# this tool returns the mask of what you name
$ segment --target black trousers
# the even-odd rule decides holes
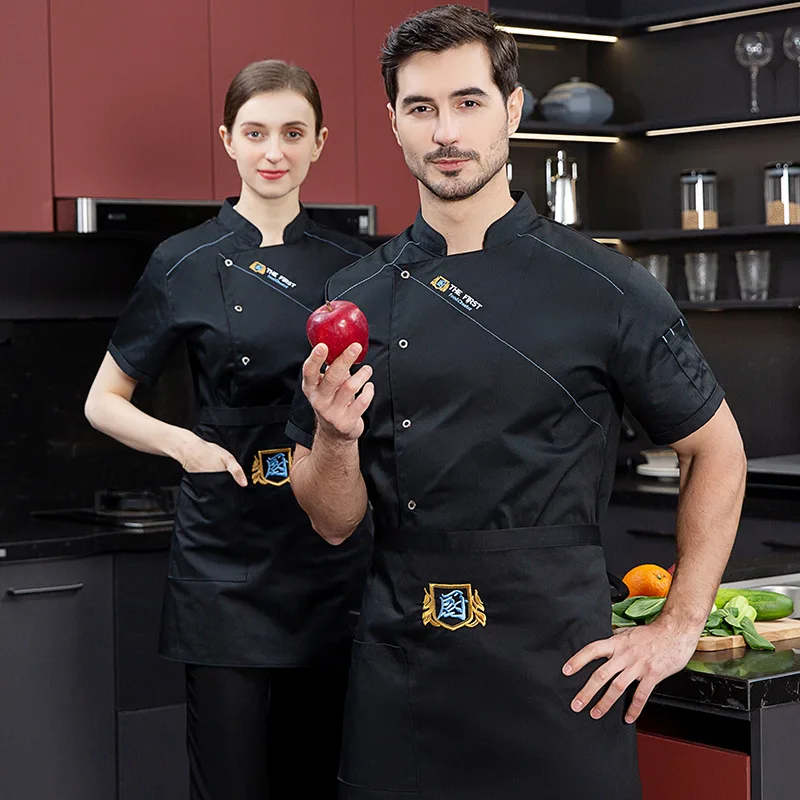
[[[187,745],[190,768],[190,800],[335,800],[341,739],[341,724],[347,677],[347,669],[255,668],[234,668],[187,665]]]

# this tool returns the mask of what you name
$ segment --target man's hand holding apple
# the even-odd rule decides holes
[[[353,365],[362,361],[368,346],[368,327],[366,317],[354,304],[344,301],[331,301],[313,312],[307,323],[307,331],[310,343],[314,346],[310,356],[303,364],[302,388],[317,416],[317,436],[321,435],[331,442],[345,442],[356,441],[364,431],[363,415],[374,396],[374,385],[368,381],[372,375],[372,367],[364,366],[351,376],[350,370]],[[329,361],[331,365],[322,373],[323,364]]]

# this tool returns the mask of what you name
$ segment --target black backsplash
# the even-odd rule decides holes
[[[114,324],[113,320],[20,321],[4,327],[6,342],[0,346],[0,428],[2,432],[2,458],[0,462],[0,510],[6,512],[92,505],[94,490],[105,488],[136,489],[177,484],[181,468],[170,459],[139,453],[92,429],[82,413],[86,394],[101,361]],[[192,405],[191,381],[182,353],[178,353],[158,383],[149,391],[138,388],[134,397],[137,406],[161,419],[183,425],[188,422]]]
[[[130,237],[41,235],[0,235],[0,514],[51,508],[92,506],[95,490],[106,488],[134,489],[176,485],[181,468],[169,459],[136,452],[92,429],[83,414],[84,400],[104,353],[118,314],[143,268],[154,242]],[[149,413],[174,424],[188,425],[194,409],[191,382],[184,352],[178,350],[156,386],[149,390],[137,389],[133,401]]]

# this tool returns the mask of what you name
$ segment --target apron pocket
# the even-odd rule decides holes
[[[353,653],[344,724],[344,747],[341,760],[340,780],[353,786],[376,791],[419,792],[419,780],[409,700],[408,669],[404,653],[400,647],[386,644],[364,642],[356,640],[353,645]]]
[[[169,572],[169,578],[184,580],[244,582],[247,578],[248,566],[246,542],[239,511],[238,487],[229,472],[187,473],[182,478],[177,502],[175,533],[173,538]]]

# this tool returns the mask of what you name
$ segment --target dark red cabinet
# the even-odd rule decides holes
[[[323,104],[324,122],[331,132],[321,158],[311,169],[301,191],[301,198],[307,202],[330,203],[352,203],[356,201],[355,150],[355,73],[353,0],[333,3],[323,0],[264,4],[263,0],[237,0],[233,4],[224,0],[210,0],[212,101],[214,128],[222,122],[224,96],[229,82],[242,67],[251,62],[268,58],[280,58],[307,68],[318,84]],[[213,158],[215,196],[220,199],[239,192],[240,181],[234,164],[224,150],[218,136],[214,133]]]
[[[53,229],[51,135],[47,13],[48,0],[27,0],[23,3],[7,3],[0,28],[0,106],[3,110],[4,123],[0,128],[0,152],[2,156],[2,178],[0,182],[0,231],[48,231]]]
[[[681,800],[685,798],[724,798],[728,800],[750,800],[750,757],[745,754],[653,734],[640,732],[638,736],[639,766],[643,792],[641,800]]]
[[[82,196],[171,199],[207,199],[212,196],[209,71],[209,24],[207,0],[139,0],[135,3],[88,0],[50,0],[51,28],[54,185],[56,197]]]

